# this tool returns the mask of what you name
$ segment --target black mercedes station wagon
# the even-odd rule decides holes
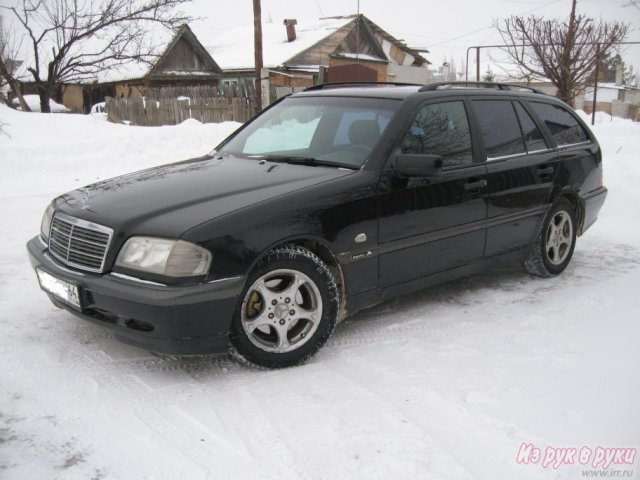
[[[586,125],[563,102],[534,90],[495,84],[434,84],[425,86],[392,84],[319,85],[280,100],[232,134],[209,155],[117,177],[58,196],[45,211],[40,234],[28,243],[28,251],[40,285],[56,306],[111,330],[117,339],[157,352],[173,354],[207,354],[228,352],[247,364],[272,368],[296,365],[311,357],[327,340],[338,322],[350,314],[391,297],[478,272],[503,261],[518,262],[533,276],[559,275],[570,262],[577,238],[593,224],[606,197],[600,146]]]

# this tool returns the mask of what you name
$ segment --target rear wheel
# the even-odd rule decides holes
[[[302,363],[315,353],[328,339],[335,326],[339,302],[339,293],[335,279],[326,264],[310,251],[299,246],[289,245],[272,250],[262,258],[250,276],[234,316],[230,337],[232,355],[244,363],[267,368],[280,368]]]
[[[566,268],[570,261],[575,247],[576,237],[576,228],[575,213],[573,207],[567,199],[560,199],[551,209],[548,213],[535,240],[530,249],[528,257],[524,264],[526,270],[533,275],[545,277],[559,274]]]

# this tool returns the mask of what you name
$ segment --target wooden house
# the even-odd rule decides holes
[[[310,86],[322,81],[390,81],[414,83],[426,83],[428,79],[428,61],[421,53],[394,37],[364,15],[329,17],[311,21],[287,19],[282,23],[268,23],[263,25],[263,43],[264,69],[261,73],[263,80],[263,91],[270,91],[270,98],[263,98],[264,105],[284,93]],[[203,27],[201,33],[196,24],[194,29],[209,52],[223,68],[225,83],[240,83],[253,82],[256,77],[254,65],[251,26],[220,31]]]
[[[96,103],[103,101],[106,96],[130,97],[144,96],[146,89],[167,86],[217,86],[222,78],[222,70],[201,43],[188,25],[182,25],[168,40],[163,52],[152,65],[141,62],[133,62],[122,67],[109,70],[93,81],[71,84],[64,84],[61,88],[60,96],[63,104],[74,111],[86,113]]]

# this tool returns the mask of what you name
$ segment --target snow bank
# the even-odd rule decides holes
[[[56,195],[83,185],[131,171],[190,158],[208,153],[224,138],[239,127],[238,123],[205,124],[189,120],[177,126],[147,127],[135,127],[105,122],[103,117],[96,115],[54,114],[48,115],[16,112],[0,104],[0,118],[6,125],[3,130],[8,134],[0,136],[0,149],[2,153],[3,175],[5,179],[18,178],[28,172],[30,180],[27,190]],[[26,185],[10,180],[2,187],[5,195],[20,195]]]
[[[40,99],[38,95],[24,95],[23,97],[32,112],[41,112]],[[72,111],[65,106],[54,101],[51,98],[49,102],[51,113],[68,113]],[[19,101],[15,98],[12,103],[19,108]]]
[[[206,153],[238,124],[200,124],[190,121],[175,127],[146,128],[110,124],[90,116],[25,114],[0,106],[0,116],[10,136],[0,136],[0,332],[0,476],[12,479],[212,479],[300,479],[559,480],[584,478],[581,465],[554,468],[517,464],[516,455],[523,442],[540,447],[639,447],[640,403],[640,323],[637,319],[640,308],[640,263],[638,203],[640,125],[628,121],[600,119],[594,130],[604,150],[605,182],[611,191],[598,222],[579,240],[572,264],[560,277],[534,280],[516,266],[431,288],[362,312],[339,326],[327,346],[306,366],[272,372],[251,371],[222,358],[162,358],[115,341],[108,332],[54,308],[39,289],[25,252],[24,243],[38,232],[42,212],[52,197],[70,189],[109,176]],[[622,473],[607,477],[630,478]]]

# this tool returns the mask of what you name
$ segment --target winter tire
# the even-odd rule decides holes
[[[248,278],[233,319],[230,335],[231,354],[243,363],[264,368],[281,368],[303,363],[324,345],[335,327],[339,301],[339,292],[334,276],[324,262],[312,252],[300,246],[288,245],[271,250],[261,259]]]
[[[546,215],[536,238],[530,248],[528,256],[524,263],[525,268],[530,274],[543,277],[560,274],[570,262],[575,246],[576,240],[576,228],[575,213],[573,207],[567,199],[560,199]]]

